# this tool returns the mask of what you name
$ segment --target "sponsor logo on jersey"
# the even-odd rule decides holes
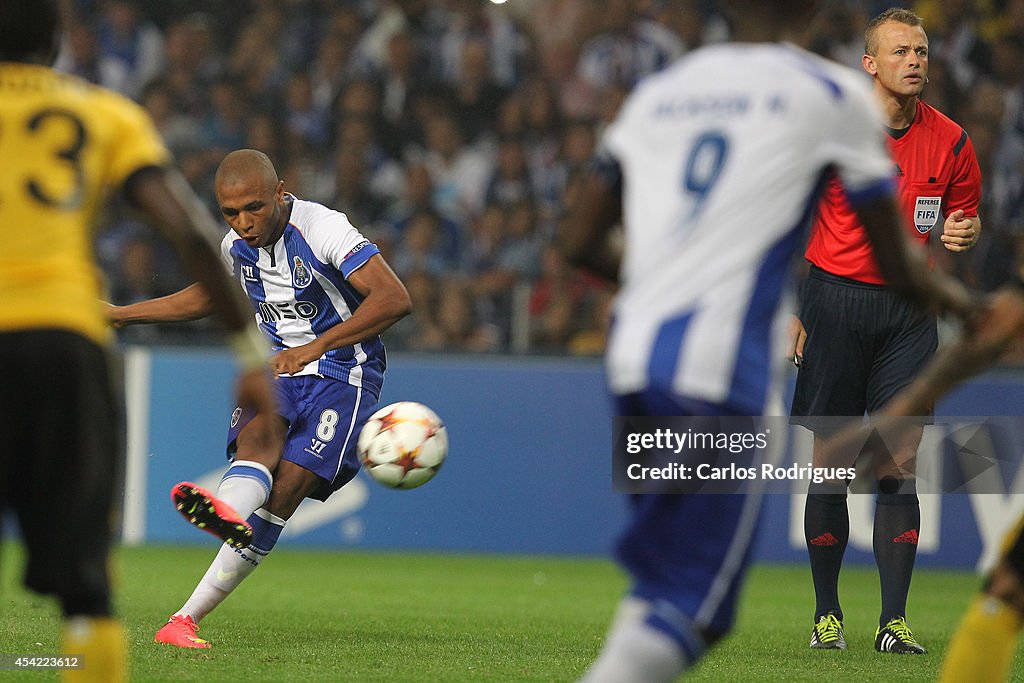
[[[915,226],[919,233],[926,234],[931,231],[936,224],[940,213],[941,205],[941,197],[935,197],[917,196],[914,212],[914,220]]]
[[[296,256],[293,259],[293,283],[295,288],[304,288],[310,285],[312,278],[311,272],[302,261],[300,257]]]
[[[266,302],[260,302],[258,306],[260,322],[272,323],[284,320],[312,320],[319,313],[316,305],[308,301],[287,302],[276,303]]]
[[[242,413],[242,409],[240,407],[236,407],[232,413],[230,423],[230,427],[234,428],[238,423]]]

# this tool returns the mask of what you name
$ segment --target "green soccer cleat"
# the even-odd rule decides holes
[[[843,624],[834,613],[829,613],[820,617],[818,621],[813,628],[810,643],[810,649],[830,649],[847,650],[847,645],[843,632]]]
[[[190,524],[217,537],[234,548],[244,548],[252,541],[253,533],[251,525],[237,514],[232,507],[216,498],[211,492],[190,482],[181,482],[172,487],[171,496],[176,508]]]
[[[904,617],[898,617],[889,621],[884,627],[880,627],[876,630],[875,643],[875,649],[879,652],[884,652],[902,654],[926,654],[926,649],[917,642],[908,626]]]

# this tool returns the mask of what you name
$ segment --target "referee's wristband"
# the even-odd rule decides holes
[[[247,324],[244,330],[229,335],[228,343],[235,354],[241,368],[245,372],[262,369],[266,367],[269,354],[269,346],[265,338],[257,328],[251,325]]]

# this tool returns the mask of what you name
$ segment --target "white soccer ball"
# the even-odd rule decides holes
[[[390,488],[411,489],[422,485],[434,477],[444,462],[448,449],[448,439],[446,427],[437,414],[429,408],[419,403],[406,401],[385,406],[373,414],[362,429],[357,444],[359,459],[366,472],[377,482]]]

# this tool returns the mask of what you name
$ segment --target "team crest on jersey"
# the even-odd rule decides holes
[[[931,231],[936,224],[940,215],[941,201],[941,197],[933,197],[917,196],[914,211],[914,220],[915,226],[920,234],[926,234]]]
[[[241,407],[236,407],[231,416],[230,427],[234,428],[238,423],[242,413]]]
[[[296,288],[303,288],[309,286],[312,281],[312,276],[310,271],[303,262],[300,257],[296,256],[293,259],[293,283]]]

